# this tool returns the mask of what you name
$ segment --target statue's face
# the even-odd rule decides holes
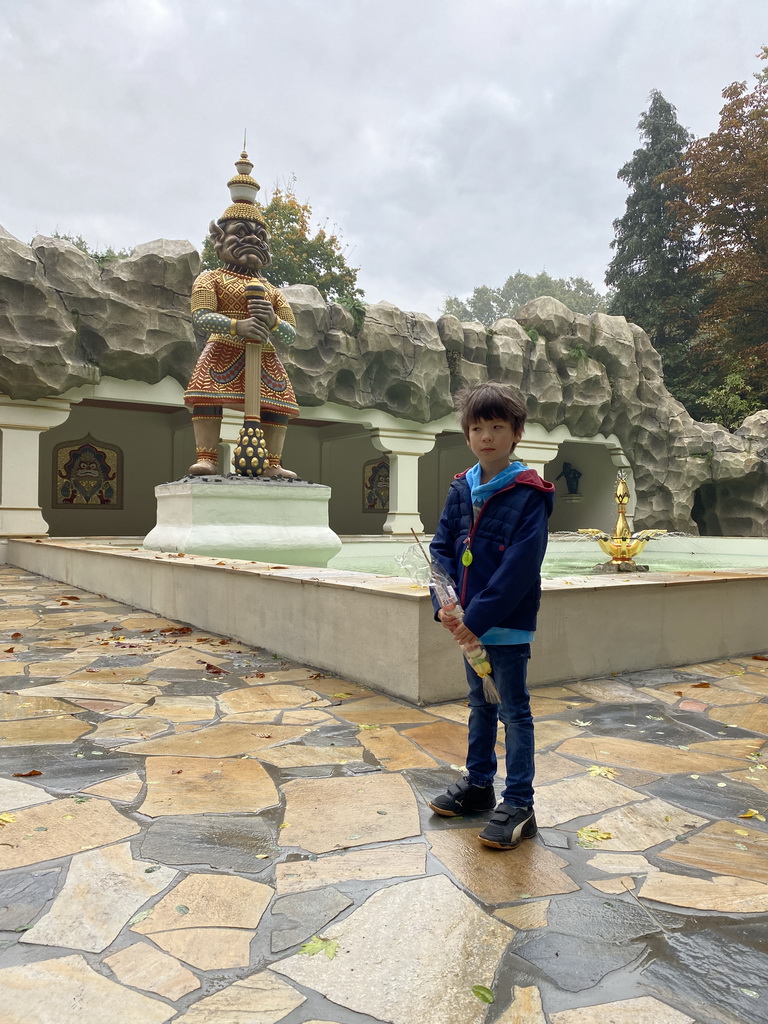
[[[214,248],[219,259],[225,263],[241,265],[255,271],[265,267],[272,261],[269,249],[269,235],[265,227],[254,221],[242,220],[230,220],[219,226],[220,235],[213,238]]]

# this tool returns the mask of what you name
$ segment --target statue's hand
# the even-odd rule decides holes
[[[269,336],[269,328],[261,321],[251,316],[250,318],[236,321],[235,329],[237,336],[242,338],[247,341],[266,342]]]
[[[277,316],[272,305],[268,300],[249,300],[248,307],[252,318],[257,320],[264,324],[268,331],[272,329],[277,322]]]

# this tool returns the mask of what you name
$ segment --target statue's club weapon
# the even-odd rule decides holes
[[[245,339],[244,403],[244,420],[234,452],[233,464],[237,475],[254,477],[262,475],[267,464],[268,453],[261,425],[260,407],[261,391],[261,366],[262,348],[260,342],[252,342]],[[263,284],[256,282],[250,282],[245,285],[246,297],[248,301],[265,299],[266,291]]]

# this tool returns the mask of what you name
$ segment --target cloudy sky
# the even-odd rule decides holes
[[[677,107],[679,120],[698,136],[716,129],[723,86],[750,77],[761,66],[755,55],[768,40],[767,0],[209,0],[0,0],[0,153],[0,224],[23,241],[56,230],[83,235],[93,246],[129,247],[158,237],[188,239],[199,246],[211,218],[220,216],[229,199],[225,186],[247,130],[254,173],[265,191],[295,174],[298,195],[312,204],[317,219],[339,226],[369,301],[386,300],[436,316],[447,294],[467,295],[477,284],[499,285],[514,271],[586,276],[602,291],[614,219],[622,213],[627,192],[615,174],[638,144],[636,124],[654,87]]]

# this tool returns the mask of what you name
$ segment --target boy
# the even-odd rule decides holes
[[[495,804],[493,782],[496,772],[495,749],[498,719],[504,723],[506,735],[506,781],[501,802],[478,838],[484,845],[508,851],[538,832],[533,809],[534,741],[526,672],[541,594],[540,569],[548,538],[547,521],[553,507],[555,486],[521,463],[509,461],[521,436],[527,413],[523,399],[512,387],[490,381],[465,390],[458,397],[458,413],[467,442],[479,463],[453,480],[430,552],[454,581],[464,613],[463,624],[446,614],[433,597],[437,617],[461,645],[480,640],[487,650],[501,704],[490,703],[484,698],[482,680],[466,662],[470,711],[466,776],[428,804],[435,813],[449,817],[492,809]]]

